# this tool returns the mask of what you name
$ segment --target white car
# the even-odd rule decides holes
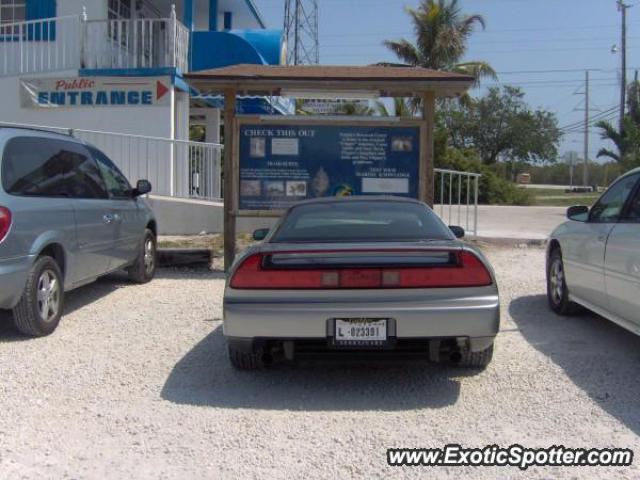
[[[547,289],[549,306],[557,313],[565,315],[574,313],[580,305],[608,319],[633,332],[640,335],[640,169],[635,169],[620,177],[598,200],[592,208],[581,206],[569,207],[567,214],[569,220],[555,229],[550,238],[547,255]]]

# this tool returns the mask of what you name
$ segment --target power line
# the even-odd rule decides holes
[[[617,114],[617,110],[619,109],[619,105],[615,105],[610,107],[604,111],[592,116],[592,119],[597,121],[599,117],[607,116],[613,113]],[[585,121],[581,120],[581,121],[574,122],[566,125],[560,128],[560,130],[564,130],[573,128],[579,126],[583,126]]]
[[[515,33],[528,32],[544,32],[548,31],[559,32],[575,31],[600,30],[607,28],[613,29],[617,29],[620,25],[611,25],[597,25],[574,27],[569,27],[561,26],[542,28],[528,28],[506,29],[492,29],[478,32],[478,35],[484,35],[496,33],[511,32]],[[404,32],[397,32],[393,33],[389,32],[353,33],[339,33],[322,35],[323,38],[346,37],[360,37],[385,35],[392,36],[414,36],[414,32],[410,31],[406,31]]]
[[[561,129],[561,133],[579,133],[584,131],[585,126],[592,127],[601,121],[609,121],[615,119],[618,114],[617,108],[611,112],[604,116],[601,116],[597,118],[590,119],[588,125],[584,125],[584,120],[578,124],[569,128]]]
[[[607,50],[611,47],[608,45],[602,45],[604,46],[590,47],[555,48],[552,47],[539,49],[520,49],[496,50],[474,51],[474,54],[480,55],[510,53],[508,54],[519,53],[523,53],[562,52],[585,51]],[[364,53],[342,53],[340,54],[332,54],[332,57],[362,57]],[[640,45],[634,45],[631,47],[640,49]],[[349,47],[345,44],[345,48]]]
[[[512,45],[522,43],[529,45],[531,44],[544,43],[567,43],[578,42],[582,43],[586,42],[603,41],[611,42],[612,36],[596,38],[592,37],[581,37],[537,40],[533,42],[528,39],[522,40],[521,42],[512,40],[505,40],[485,41],[479,40],[472,43],[474,47],[479,45],[504,44]],[[346,45],[351,48],[367,48],[379,46],[379,42],[370,42],[372,43],[348,44],[343,43],[335,44],[323,44],[323,48],[337,48],[344,49]],[[640,36],[630,36],[629,39],[640,40]]]

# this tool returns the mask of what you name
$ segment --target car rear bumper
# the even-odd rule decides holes
[[[5,259],[0,259],[0,309],[13,309],[19,301],[23,293],[29,271],[33,262],[33,256],[24,256]]]
[[[237,341],[259,339],[327,340],[332,334],[332,321],[336,318],[380,318],[391,319],[388,334],[391,340],[406,339],[448,339],[452,338],[485,339],[470,342],[473,351],[482,350],[488,339],[495,337],[499,329],[500,307],[498,293],[489,294],[454,298],[434,296],[420,301],[413,299],[380,302],[373,300],[367,303],[359,302],[309,302],[301,303],[277,302],[244,302],[225,299],[224,312],[224,335]]]

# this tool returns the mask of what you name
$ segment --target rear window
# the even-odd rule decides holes
[[[97,165],[86,149],[77,143],[54,139],[33,137],[17,137],[8,141],[4,151],[2,165],[2,186],[6,192],[15,195],[28,196],[86,198],[106,198],[107,194]]]
[[[453,238],[449,230],[432,211],[419,204],[399,202],[346,201],[345,202],[309,204],[295,207],[291,210],[272,238],[271,242],[354,242],[444,240]]]

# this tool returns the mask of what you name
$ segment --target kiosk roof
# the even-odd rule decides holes
[[[185,74],[185,78],[196,88],[204,92],[217,92],[231,88],[246,94],[281,94],[287,89],[299,91],[319,92],[370,91],[382,96],[409,96],[420,95],[427,91],[433,91],[438,96],[453,96],[462,94],[473,85],[474,78],[468,75],[427,69],[416,67],[392,66],[331,66],[323,65],[285,66],[251,65],[243,64]]]

